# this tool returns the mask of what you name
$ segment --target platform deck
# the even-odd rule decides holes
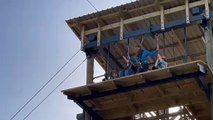
[[[205,85],[213,81],[213,73],[205,63],[201,61],[194,61],[191,62],[169,67],[165,69],[160,69],[136,74],[129,76],[114,79],[98,83],[91,84],[69,89],[61,91],[68,96],[68,98],[73,100],[82,107],[81,103],[85,104],[88,111],[97,115],[103,119],[109,120],[116,119],[120,119],[140,113],[145,112],[158,110],[176,106],[184,105],[188,107],[194,118],[203,120],[207,120],[211,118],[210,111],[210,103],[208,97],[209,92],[205,90]],[[203,78],[203,85],[199,84],[198,77]],[[207,71],[204,75],[202,70]]]

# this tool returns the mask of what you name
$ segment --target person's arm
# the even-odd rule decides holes
[[[122,56],[126,63],[128,63],[130,61],[124,56]]]
[[[163,60],[160,54],[158,54],[158,57],[159,61],[163,61]]]
[[[157,45],[157,49],[159,52],[159,37],[160,36],[156,35]]]
[[[159,58],[157,58],[157,59],[154,66],[157,67],[158,66]]]
[[[141,48],[143,49],[143,47],[144,37],[142,37],[142,39],[140,43]]]

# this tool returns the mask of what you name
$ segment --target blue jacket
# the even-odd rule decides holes
[[[141,57],[141,62],[145,62],[146,60],[148,63],[148,57],[152,57],[158,54],[158,50],[156,50],[152,52],[149,51],[144,49],[139,55],[140,59]]]

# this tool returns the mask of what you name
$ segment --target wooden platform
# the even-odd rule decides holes
[[[68,98],[73,100],[82,107],[88,112],[90,112],[94,115],[107,120],[122,119],[139,113],[164,109],[175,106],[184,105],[188,107],[194,118],[201,120],[210,120],[210,104],[208,98],[208,90],[206,90],[207,84],[213,81],[213,73],[205,63],[201,61],[194,61],[189,63],[172,66],[165,69],[162,69],[150,71],[144,73],[140,73],[129,76],[106,81],[99,83],[87,85],[75,88],[68,89],[61,92],[69,97]],[[199,80],[197,79],[199,76],[204,79],[203,84],[199,84]],[[207,71],[204,75],[203,70]]]

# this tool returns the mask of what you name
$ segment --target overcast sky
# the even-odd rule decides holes
[[[86,0],[0,0],[0,120],[8,120],[33,96],[54,74],[70,57],[80,49],[80,43],[76,36],[72,32],[65,22],[65,20],[94,12],[96,11],[92,8]],[[76,120],[76,114],[83,111],[74,103],[66,98],[60,91],[65,89],[82,85],[86,83],[85,77],[86,73],[85,68],[85,62],[78,70],[39,107],[26,119],[29,120]],[[14,120],[21,120],[56,86],[85,58],[85,54],[81,51],[69,64],[31,103],[18,114]],[[129,2],[132,0],[90,0],[98,10],[101,10]],[[102,74],[99,66],[96,65],[96,75]]]

